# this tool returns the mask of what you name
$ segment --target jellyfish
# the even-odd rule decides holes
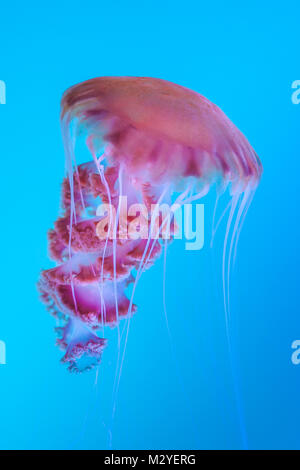
[[[61,104],[61,126],[65,152],[66,176],[62,184],[61,213],[48,235],[50,257],[57,263],[54,268],[42,271],[39,283],[41,296],[49,311],[59,319],[61,326],[56,328],[58,345],[64,352],[63,360],[70,371],[81,372],[99,364],[106,346],[105,327],[118,327],[118,341],[120,345],[120,322],[125,319],[129,322],[138,307],[134,304],[135,288],[143,272],[150,267],[161,254],[164,243],[160,237],[164,224],[162,217],[156,225],[157,212],[139,212],[138,223],[134,214],[124,218],[120,202],[125,196],[128,204],[147,208],[165,203],[180,206],[188,202],[199,200],[216,184],[218,197],[228,189],[230,199],[223,253],[223,289],[225,314],[227,319],[229,307],[229,285],[230,271],[242,225],[262,173],[262,165],[257,155],[245,137],[216,105],[196,92],[176,84],[157,78],[131,77],[99,77],[73,86],[64,93]],[[82,138],[90,161],[77,165],[76,143]],[[175,221],[170,236],[170,241],[176,230]],[[106,211],[99,211],[101,204],[106,206]],[[128,236],[131,230],[136,236]],[[131,286],[131,295],[127,293]]]

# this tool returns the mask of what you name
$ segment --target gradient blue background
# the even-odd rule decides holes
[[[159,77],[176,82],[200,92],[220,106],[246,135],[262,159],[264,175],[243,229],[232,284],[232,303],[233,335],[249,448],[300,448],[299,424],[300,420],[299,392],[300,367],[291,363],[291,342],[300,338],[299,241],[299,129],[300,107],[291,103],[291,83],[299,77],[299,2],[290,2],[281,7],[275,2],[243,2],[163,1],[92,1],[52,2],[48,5],[32,2],[1,3],[1,45],[0,78],[7,83],[7,104],[0,107],[1,197],[1,271],[0,338],[7,344],[7,366],[0,366],[0,449],[38,449],[107,448],[111,411],[111,392],[117,344],[112,341],[104,356],[97,387],[94,373],[81,376],[69,375],[59,361],[61,354],[54,346],[53,320],[39,301],[36,286],[40,270],[52,266],[47,257],[46,233],[58,214],[60,185],[64,172],[64,158],[58,118],[60,97],[66,88],[85,79],[103,75],[134,75]],[[206,248],[199,252],[186,252],[182,242],[174,242],[168,253],[167,289],[168,312],[176,359],[172,355],[162,308],[162,259],[142,277],[136,295],[139,312],[132,321],[112,434],[112,447],[119,449],[242,448],[228,360],[221,292],[221,249],[224,225],[220,230],[214,252],[209,251],[209,238],[212,196],[206,199]]]

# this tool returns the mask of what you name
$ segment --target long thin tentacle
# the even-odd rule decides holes
[[[233,263],[235,263],[237,251],[238,244],[240,236],[246,217],[247,214],[253,199],[256,191],[256,189],[252,189],[252,190],[246,202],[243,215],[242,215],[239,227],[237,232],[234,250],[233,261]]]
[[[227,291],[226,288],[226,261],[227,245],[230,231],[235,212],[240,198],[240,193],[233,196],[231,208],[227,224],[223,250],[222,274],[223,280],[223,287],[224,307],[225,313],[226,333],[228,346],[229,358],[231,369],[233,381],[234,390],[239,421],[242,439],[244,448],[248,448],[246,429],[240,395],[240,389],[238,381],[238,374],[236,367],[230,331],[229,316],[229,307],[228,302],[229,282],[230,272],[228,276],[229,261],[227,257]],[[233,233],[232,237],[235,235]]]

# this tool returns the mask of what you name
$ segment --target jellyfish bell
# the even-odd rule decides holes
[[[261,164],[256,154],[244,136],[218,107],[196,92],[173,83],[161,79],[137,77],[101,77],[84,82],[67,90],[62,99],[62,121],[68,125],[75,117],[80,127],[84,126],[90,137],[96,141],[101,134],[112,162],[125,163],[128,172],[138,178],[163,182],[191,176],[213,182],[217,174],[222,175],[223,180],[245,188],[249,183],[255,186],[261,174]]]
[[[88,362],[88,368],[100,361],[106,341],[98,335],[103,335],[105,325],[118,326],[121,318],[127,318],[129,327],[130,316],[137,310],[133,300],[136,285],[143,271],[152,265],[161,252],[161,244],[158,238],[116,237],[122,218],[119,199],[126,195],[129,204],[143,204],[147,207],[164,203],[179,205],[202,198],[216,182],[223,191],[229,186],[232,199],[224,243],[223,266],[224,301],[226,310],[229,300],[229,276],[231,255],[235,249],[243,220],[262,173],[260,160],[244,136],[218,107],[194,91],[161,79],[137,77],[99,77],[73,86],[64,93],[61,104],[61,122],[66,158],[67,177],[63,182],[62,201],[63,213],[49,234],[50,254],[58,264],[55,268],[43,272],[39,286],[44,300],[52,312],[61,311],[68,321],[60,330],[59,345],[65,349],[64,362],[68,362],[70,370],[83,370]],[[101,218],[98,211],[99,201],[112,207],[107,232],[116,236],[98,237],[97,232]],[[92,160],[77,167],[75,153],[75,140],[83,135]],[[234,220],[233,233],[226,258],[230,227]],[[157,215],[153,214],[149,222],[149,234]],[[133,284],[131,297],[127,299],[126,288]],[[130,232],[130,219],[123,232]],[[173,195],[178,193],[177,199],[172,200]]]

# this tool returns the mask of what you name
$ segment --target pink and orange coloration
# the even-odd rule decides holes
[[[227,308],[226,279],[229,275],[231,254],[237,241],[244,217],[260,178],[262,169],[259,159],[247,140],[219,108],[197,93],[167,81],[151,78],[117,77],[103,77],[86,81],[67,90],[62,99],[61,118],[68,176],[63,182],[62,193],[63,214],[49,233],[50,256],[58,263],[57,267],[43,272],[39,284],[42,297],[51,312],[63,318],[66,325],[59,329],[60,337],[58,344],[66,351],[63,361],[68,363],[70,370],[79,371],[88,369],[99,362],[107,340],[99,336],[105,325],[116,326],[122,318],[129,318],[136,309],[133,300],[135,286],[142,272],[152,264],[161,251],[161,245],[158,239],[100,239],[97,235],[97,225],[101,219],[96,213],[100,202],[110,203],[118,211],[119,196],[126,195],[130,204],[142,203],[147,206],[152,203],[171,202],[172,195],[179,192],[176,202],[180,204],[201,198],[214,183],[222,193],[229,185],[232,198],[224,245],[223,273],[225,308]],[[83,135],[91,155],[91,162],[77,166],[75,158],[75,139]],[[231,241],[227,250],[228,234],[236,212]],[[134,282],[131,298],[126,298],[125,289]],[[113,228],[116,234],[118,227],[118,215]]]

